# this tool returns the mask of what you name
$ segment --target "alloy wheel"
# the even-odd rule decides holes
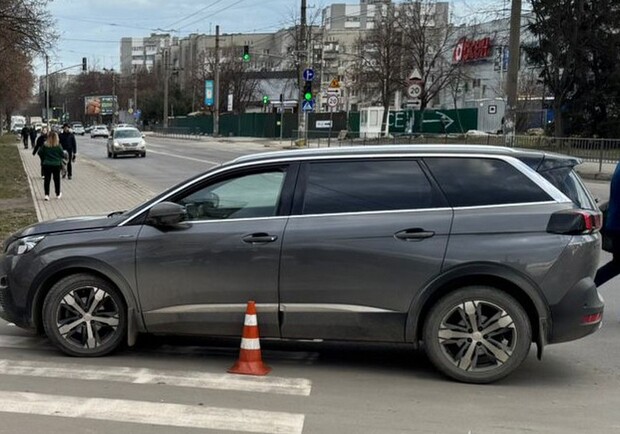
[[[101,288],[93,286],[85,286],[70,290],[61,300],[56,311],[56,325],[59,335],[70,345],[85,349],[96,349],[114,339],[120,323],[120,308],[110,293]]]
[[[454,306],[441,320],[437,336],[441,350],[446,357],[459,369],[470,372],[481,372],[495,369],[506,363],[512,356],[517,344],[518,336],[514,320],[504,309],[491,302],[479,300],[469,300]]]

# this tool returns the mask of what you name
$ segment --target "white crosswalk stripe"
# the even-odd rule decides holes
[[[170,402],[154,402],[132,399],[126,395],[118,398],[80,397],[68,395],[0,390],[0,414],[22,414],[68,418],[176,427],[206,429],[239,432],[286,433],[303,433],[305,414],[281,411],[278,407],[272,411],[241,408],[228,408],[224,406],[189,405]],[[303,397],[311,396],[312,382],[304,378],[287,378],[275,376],[257,377],[184,370],[167,370],[122,366],[106,366],[90,363],[80,363],[68,357],[66,361],[40,361],[4,358],[0,360],[0,376],[59,379],[71,381],[99,381],[125,384],[131,388],[141,385],[162,385],[173,388],[177,387],[228,391],[234,393],[253,393]],[[0,335],[0,348],[41,350],[54,349],[47,339],[41,337]]]
[[[304,415],[291,413],[201,406],[191,406],[178,404],[160,403],[116,399],[86,398],[24,392],[8,392],[0,391],[0,413],[15,413],[124,422],[180,427],[227,430],[238,432],[277,433],[302,433],[304,420]]]
[[[29,376],[55,378],[119,382],[139,384],[163,384],[184,387],[224,390],[235,390],[247,392],[268,393],[290,395],[309,396],[311,391],[311,381],[301,378],[285,378],[272,376],[266,377],[241,377],[237,375],[225,374],[215,374],[191,371],[168,371],[138,368],[101,366],[70,363],[41,362],[0,359],[0,375]]]

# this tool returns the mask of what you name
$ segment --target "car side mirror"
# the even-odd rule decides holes
[[[147,137],[145,136],[147,135],[143,134],[141,136],[143,139]]]
[[[172,227],[186,220],[187,214],[185,208],[181,205],[171,202],[161,202],[151,208],[148,214],[147,223],[157,227]]]

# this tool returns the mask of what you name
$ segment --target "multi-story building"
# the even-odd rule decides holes
[[[136,68],[142,68],[146,70],[153,69],[155,57],[159,50],[172,44],[174,39],[168,34],[157,34],[153,33],[149,37],[139,38],[135,38],[125,37],[121,39],[120,56],[121,74],[125,76],[132,74]]]

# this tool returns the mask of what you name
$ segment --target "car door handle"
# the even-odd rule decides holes
[[[270,235],[266,233],[256,233],[245,236],[242,238],[243,242],[252,244],[267,243],[277,241],[278,237],[274,235]]]
[[[398,232],[394,234],[395,238],[406,241],[417,241],[433,237],[436,233],[431,231],[426,231],[421,228],[413,228]]]

